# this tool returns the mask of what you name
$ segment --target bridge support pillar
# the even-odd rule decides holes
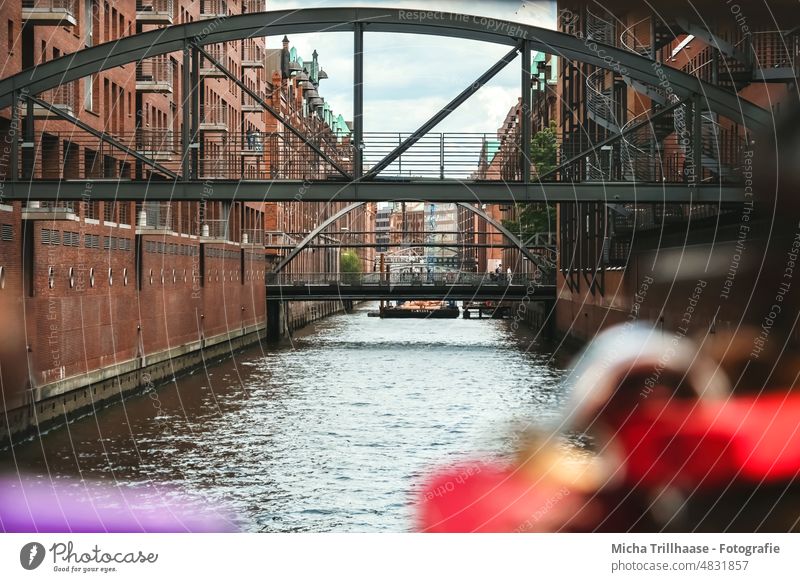
[[[267,311],[267,341],[278,341],[282,337],[285,327],[283,304],[283,302],[279,300],[272,300],[268,299],[266,303]]]
[[[520,131],[521,178],[524,183],[530,182],[531,176],[531,145],[532,123],[533,116],[532,107],[532,80],[531,67],[532,45],[531,41],[525,40],[522,45],[521,102],[520,121],[521,133]]]
[[[363,36],[364,32],[363,23],[357,21],[354,25],[354,48],[353,55],[354,59],[353,68],[354,73],[353,90],[353,137],[352,141],[353,151],[353,176],[354,180],[360,180],[363,175],[363,79],[364,72],[363,65],[364,40]]]

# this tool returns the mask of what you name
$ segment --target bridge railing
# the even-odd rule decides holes
[[[175,73],[176,65],[174,60],[164,55],[145,59],[137,63],[136,70],[136,76],[137,90],[144,91],[152,90],[165,92],[172,91]]]
[[[678,183],[739,183],[747,146],[737,127],[721,119],[703,118],[702,168],[694,169],[688,139],[678,140],[672,120],[653,127],[643,127],[614,142],[585,153],[592,144],[555,137],[551,149],[553,158],[548,167],[565,164],[558,172],[544,177],[543,181]],[[167,172],[181,175],[183,151],[180,128],[110,134],[118,143],[147,157],[159,166],[136,160],[130,154],[90,133],[63,129],[63,122],[47,117],[35,137],[32,148],[20,148],[19,166],[24,179],[91,179],[140,180],[167,176]],[[345,180],[344,176],[294,134],[233,131],[225,108],[205,107],[200,118],[202,131],[197,148],[192,148],[195,180],[285,180],[314,181]],[[520,180],[519,147],[490,141],[489,134],[436,133],[426,135],[383,171],[378,178],[388,180],[437,179],[458,179],[495,182]],[[407,134],[367,133],[365,137],[365,173],[402,142]],[[312,135],[310,140],[346,172],[352,172],[352,152],[348,141]],[[74,102],[74,90],[64,90],[47,96],[57,107],[69,109]],[[531,179],[538,182],[538,170],[533,168]]]
[[[489,286],[528,286],[551,285],[555,283],[554,273],[539,271],[531,274],[513,274],[510,278],[503,274],[498,277],[491,273],[451,272],[419,272],[321,273],[269,273],[267,279],[267,285],[297,287],[331,285],[372,287],[389,286],[426,286],[441,287],[464,286],[472,287]]]

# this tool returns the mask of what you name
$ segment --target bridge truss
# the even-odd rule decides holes
[[[743,126],[747,136],[769,124],[768,112],[694,76],[667,67],[655,68],[651,59],[611,46],[592,47],[584,39],[547,29],[496,20],[489,24],[462,14],[439,13],[434,20],[414,18],[410,11],[391,9],[317,8],[236,15],[214,21],[182,24],[127,37],[59,58],[0,81],[0,108],[12,106],[14,122],[23,126],[23,139],[12,139],[9,168],[2,194],[4,200],[79,200],[89,188],[94,200],[199,200],[205,184],[213,183],[214,200],[263,201],[299,200],[310,201],[347,201],[426,200],[432,202],[665,202],[721,203],[742,201],[744,190],[740,180],[726,176],[713,183],[687,183],[684,176],[655,163],[645,175],[630,177],[624,172],[595,179],[575,173],[574,167],[597,155],[597,147],[617,149],[615,155],[630,158],[629,138],[635,132],[652,132],[653,125],[670,107],[633,125],[607,143],[582,151],[561,150],[558,168],[534,182],[530,158],[531,126],[523,123],[512,163],[515,175],[497,180],[478,180],[456,168],[457,162],[448,159],[448,148],[475,138],[459,134],[438,134],[438,171],[406,176],[396,170],[399,164],[428,143],[430,131],[520,54],[522,111],[531,110],[531,51],[536,50],[600,67],[623,66],[629,79],[645,87],[667,82],[685,110],[695,113],[692,128],[698,129],[701,111],[710,111]],[[399,136],[396,145],[385,146],[367,168],[364,155],[383,139],[363,131],[364,32],[414,33],[475,40],[510,46],[509,51],[413,133]],[[347,143],[325,144],[297,128],[218,60],[209,47],[217,43],[268,35],[344,31],[353,33],[353,131]],[[41,93],[94,73],[174,52],[183,54],[182,120],[178,154],[170,162],[158,161],[129,140],[91,128],[61,108],[41,98]],[[210,175],[198,157],[200,108],[199,69],[201,57],[237,85],[253,102],[283,123],[286,136],[267,136],[262,144],[265,166],[259,175],[243,179],[237,165],[218,165]],[[100,178],[87,174],[51,179],[43,169],[42,149],[34,134],[33,111],[37,107],[73,124],[92,140],[133,161],[126,174]],[[273,163],[279,147],[307,148],[311,162],[288,173]],[[242,149],[243,136],[227,136],[225,148]],[[693,131],[691,136],[700,152],[701,131]]]

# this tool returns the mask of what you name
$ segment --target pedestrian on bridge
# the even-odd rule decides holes
[[[510,285],[512,281],[512,271],[510,267],[508,267],[507,270],[506,275],[507,273],[507,284]]]

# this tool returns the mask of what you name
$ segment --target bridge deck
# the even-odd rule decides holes
[[[332,274],[330,280],[326,280],[324,274],[295,275],[280,275],[269,280],[266,287],[267,300],[303,301],[348,299],[353,300],[385,300],[408,299],[431,300],[495,300],[520,301],[526,297],[530,300],[543,301],[555,299],[555,286],[553,282],[539,276],[513,276],[510,284],[504,279],[497,281],[483,274],[430,274],[391,274],[370,273],[366,274]]]
[[[339,181],[255,180],[161,181],[80,179],[76,180],[7,180],[3,189],[4,200],[31,200],[52,201],[81,200],[90,188],[93,200],[181,201],[202,199],[204,188],[213,189],[215,200],[271,202],[278,201],[297,201],[299,191],[304,202],[403,201],[506,203],[545,202],[550,203],[602,202],[675,203],[741,203],[744,199],[744,187],[737,184],[702,184],[692,187],[688,185],[638,182],[544,182],[538,183],[462,181],[458,182],[443,180],[348,182]]]

